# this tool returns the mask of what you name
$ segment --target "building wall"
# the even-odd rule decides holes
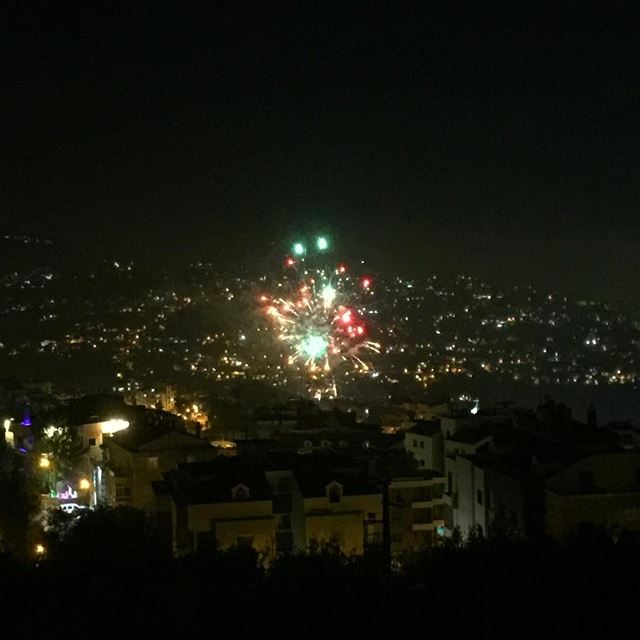
[[[619,493],[640,490],[640,453],[630,451],[617,453],[593,455],[586,458],[556,474],[547,480],[546,487],[552,492],[562,494],[578,494],[586,492],[582,479],[584,473],[593,472],[593,492]]]
[[[361,511],[349,512],[339,512],[310,514],[306,514],[306,542],[309,547],[337,542],[341,551],[348,555],[359,555],[364,552],[365,534],[363,515]]]
[[[181,507],[171,501],[171,512],[173,527],[173,551],[179,555],[195,551],[206,537],[211,541],[215,540],[220,548],[226,549],[244,541],[251,540],[251,547],[271,558],[278,550],[278,515],[273,512],[273,500],[259,501],[245,501],[192,505]],[[341,503],[329,503],[327,498],[309,498],[300,500],[297,507],[294,497],[294,508],[291,513],[294,542],[294,550],[336,541],[344,554],[363,554],[367,543],[382,542],[382,495],[375,494],[359,496],[343,496]]]
[[[492,438],[489,436],[474,443],[463,442],[459,442],[445,438],[444,445],[444,451],[445,457],[454,457],[457,455],[473,455],[482,446],[490,442]]]
[[[450,519],[447,524],[450,533],[454,528],[458,528],[463,537],[467,536],[472,529],[481,528],[482,533],[487,534],[487,519],[486,490],[484,472],[481,468],[477,467],[469,459],[459,456],[446,459],[446,472],[452,476],[452,490],[448,497],[450,508]]]
[[[305,524],[305,537],[307,546],[313,543],[327,543],[334,539],[339,543],[340,549],[344,554],[362,554],[366,544],[371,544],[382,541],[382,494],[371,494],[369,495],[343,495],[339,503],[333,503],[329,502],[328,496],[304,498]]]
[[[273,511],[276,522],[276,551],[292,551],[304,549],[306,544],[304,513],[304,502],[298,485],[292,471],[281,470],[266,472],[266,476],[273,493]]]
[[[444,441],[445,439],[443,431],[433,435],[432,442],[433,470],[439,473],[443,474],[445,469],[445,446]]]
[[[444,472],[444,439],[442,433],[437,433],[432,436],[422,435],[408,431],[404,437],[404,445],[405,451],[417,461],[420,469],[433,470],[440,472]]]
[[[443,498],[444,477],[431,479],[419,478],[404,478],[392,480],[389,486],[391,542],[391,550],[393,555],[398,555],[404,552],[416,551],[433,545],[444,533],[444,502]]]
[[[215,520],[215,538],[219,548],[226,549],[244,544],[250,546],[264,556],[271,557],[276,553],[276,536],[275,521],[273,517],[265,519],[235,520]]]
[[[103,443],[102,425],[101,421],[96,423],[90,423],[78,426],[77,431],[78,436],[81,438],[83,447],[87,452],[86,455],[91,461],[102,461],[102,451],[100,447]]]
[[[497,527],[508,527],[512,533],[525,535],[525,513],[524,490],[523,485],[516,480],[491,469],[485,469],[485,480],[487,503],[487,517],[490,531],[495,531]]]
[[[545,510],[545,528],[547,533],[553,537],[560,538],[581,528],[590,527],[599,527],[614,535],[623,530],[640,531],[640,453],[631,451],[625,452],[591,455],[546,479]]]
[[[224,550],[241,543],[241,539],[251,539],[250,545],[259,552],[270,556],[275,553],[275,523],[272,511],[272,503],[270,499],[262,501],[245,501],[191,505],[187,506],[187,513],[186,526],[192,541],[192,550],[196,550],[198,545],[197,541],[199,533],[213,534],[218,546]]]
[[[153,490],[152,482],[162,480],[162,474],[176,468],[180,463],[210,460],[218,456],[218,451],[213,448],[196,447],[192,448],[181,448],[136,452],[131,452],[111,441],[106,441],[108,448],[108,466],[113,473],[108,483],[108,504],[127,504],[143,510],[153,516],[158,510],[158,503]],[[128,491],[122,488],[130,487]]]
[[[442,416],[440,418],[441,430],[445,437],[446,438],[454,435],[459,427],[464,424],[464,420],[457,418]]]
[[[640,492],[615,494],[569,495],[564,496],[546,492],[546,506],[545,529],[548,535],[557,539],[561,539],[571,533],[579,530],[584,527],[600,527],[608,533],[615,536],[624,531],[640,532]]]
[[[420,469],[428,469],[427,463],[429,458],[428,445],[424,440],[428,439],[424,436],[409,432],[405,432],[404,437],[404,448],[406,453],[416,461]]]

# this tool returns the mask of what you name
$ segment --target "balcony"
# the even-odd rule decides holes
[[[445,524],[444,519],[433,519],[428,522],[414,522],[412,526],[413,532],[417,531],[438,530],[436,529],[444,530]]]

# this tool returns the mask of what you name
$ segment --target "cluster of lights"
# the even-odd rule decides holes
[[[263,294],[259,298],[264,315],[278,330],[279,339],[290,346],[289,365],[302,361],[311,371],[321,370],[328,372],[341,362],[352,362],[358,370],[368,371],[370,367],[360,356],[361,351],[368,350],[379,353],[380,345],[367,339],[367,329],[360,311],[354,302],[355,295],[345,263],[340,263],[334,268],[311,266],[306,261],[308,253],[305,243],[297,242],[292,245],[292,256],[286,257],[284,263],[293,275],[277,286],[288,294],[276,298]],[[320,236],[315,239],[316,259],[328,251],[330,244],[326,236]],[[366,292],[372,285],[371,277],[365,276],[359,280],[360,288]]]

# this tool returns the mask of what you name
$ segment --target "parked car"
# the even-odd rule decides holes
[[[74,503],[65,503],[60,505],[60,509],[69,514],[74,513],[78,511],[84,510],[89,508],[87,506]]]

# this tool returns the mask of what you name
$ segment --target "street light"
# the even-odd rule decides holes
[[[91,485],[90,481],[86,478],[82,478],[79,482],[79,489],[85,491],[90,489]]]
[[[39,461],[39,467],[43,469],[49,469],[51,465],[51,462],[48,457],[47,454],[41,454]]]
[[[127,420],[119,419],[112,419],[102,423],[101,428],[103,434],[112,434],[119,431],[129,428],[129,423]]]

